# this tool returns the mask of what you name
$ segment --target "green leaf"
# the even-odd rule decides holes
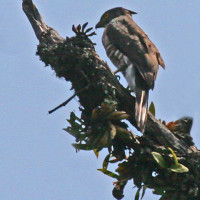
[[[178,162],[176,155],[173,150],[169,148],[169,149],[171,152],[173,156],[174,160],[174,163],[176,163],[170,166],[169,167],[161,154],[156,152],[152,152],[152,154],[154,158],[159,165],[164,168],[168,168],[171,171],[178,173],[185,173],[189,171],[189,169],[183,165],[179,163]]]
[[[79,131],[81,128],[82,130],[82,125],[83,121],[74,114],[74,112],[71,112],[70,117],[70,118],[71,119],[67,120],[70,124],[71,125],[71,129]],[[76,120],[79,122],[78,124],[76,121]]]
[[[115,158],[111,160],[109,160],[109,163],[115,163],[119,162],[119,159]]]
[[[185,166],[179,163],[172,165],[168,168],[172,171],[178,173],[185,173],[189,171],[189,169]]]
[[[95,155],[96,155],[97,159],[99,157],[99,153],[98,149],[95,149],[93,150]]]
[[[78,134],[77,131],[72,130],[71,127],[67,127],[67,128],[62,129],[67,132],[72,135],[72,136],[76,138]]]
[[[109,163],[110,155],[109,153],[105,158],[103,162],[103,169],[107,169]]]
[[[140,193],[141,187],[139,188],[138,189],[135,196],[135,200],[139,200]]]
[[[176,155],[174,151],[170,148],[168,148],[172,154],[173,156],[175,166],[177,163],[178,165],[178,160]]]
[[[143,188],[142,195],[141,194],[141,199],[139,200],[142,200],[145,194],[145,192],[147,188],[146,186],[141,187]]]
[[[75,143],[71,145],[73,146],[73,147],[79,150],[92,150],[95,148],[93,146],[86,144],[77,144]]]
[[[74,112],[71,112],[70,117],[71,120],[75,121],[76,120],[80,122],[81,124],[82,122],[82,120],[78,117],[76,116]]]
[[[156,152],[152,152],[152,154],[154,158],[159,165],[164,168],[168,168],[168,166],[166,162],[161,154]]]
[[[118,179],[119,177],[120,176],[112,172],[107,170],[108,169],[96,169],[111,177],[114,178]]]
[[[151,115],[155,116],[155,106],[153,102],[152,101],[149,107],[149,111],[153,114]]]

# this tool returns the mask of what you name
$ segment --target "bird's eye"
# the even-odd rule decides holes
[[[105,20],[106,19],[109,17],[109,13],[106,13],[104,16]]]

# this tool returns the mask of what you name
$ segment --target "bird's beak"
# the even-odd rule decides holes
[[[129,14],[133,15],[131,14],[138,14],[136,12],[126,9],[129,13]]]
[[[97,29],[98,28],[102,28],[103,26],[103,25],[100,20],[96,25],[95,28]]]
[[[137,12],[131,11],[131,14],[139,14]]]

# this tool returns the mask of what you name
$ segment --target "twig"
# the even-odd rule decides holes
[[[83,88],[80,90],[76,92],[75,91],[75,95],[74,93],[71,97],[61,104],[48,112],[50,114],[62,107],[67,105],[73,98],[82,92],[88,89],[88,85],[87,87]]]

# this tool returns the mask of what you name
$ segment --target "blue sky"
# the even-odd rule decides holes
[[[49,68],[45,68],[43,63],[35,56],[36,46],[38,42],[30,25],[21,8],[21,1],[2,1],[0,8],[1,17],[0,24],[0,36],[1,40],[0,57],[0,146],[0,198],[4,200],[92,200],[113,199],[111,192],[113,187],[111,178],[105,176],[95,169],[101,168],[101,164],[106,152],[102,152],[98,161],[92,152],[82,152],[76,153],[71,144],[75,140],[70,136],[61,129],[68,126],[66,121],[71,111],[78,111],[78,102],[76,98],[65,107],[51,115],[47,115],[48,111],[64,101],[73,94],[70,90],[70,84],[56,78],[54,72]],[[154,91],[150,93],[150,100],[155,102],[157,117],[167,121],[175,120],[183,116],[191,116],[195,118],[192,132],[196,145],[200,147],[200,139],[198,133],[200,129],[200,106],[199,102],[200,94],[200,62],[199,58],[200,46],[200,19],[199,15],[200,1],[176,0],[170,1],[148,0],[89,0],[85,1],[61,0],[34,0],[35,3],[48,25],[54,28],[64,37],[74,35],[71,29],[72,24],[89,22],[89,26],[95,26],[103,12],[113,7],[120,6],[136,11],[139,15],[134,15],[135,20],[157,46],[161,53],[166,65],[166,70],[160,69]],[[92,40],[97,43],[96,49],[99,55],[112,66],[107,57],[101,43],[101,37],[103,30],[98,29],[97,34]],[[125,191],[125,200],[134,199],[134,191],[130,183]],[[144,199],[157,200],[157,197],[148,192]]]

